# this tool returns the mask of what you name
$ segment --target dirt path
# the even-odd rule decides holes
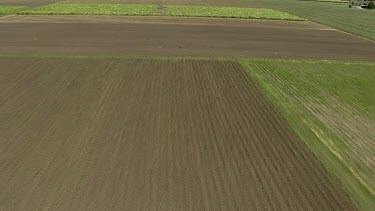
[[[367,40],[334,30],[311,23],[272,21],[233,20],[213,19],[208,20],[200,19],[202,23],[198,19],[158,18],[154,20],[143,18],[136,19],[132,17],[108,17],[101,20],[97,17],[90,18],[74,17],[67,17],[53,18],[54,22],[49,20],[50,16],[40,17],[13,16],[0,19],[0,54],[108,54],[174,56],[236,56],[282,58],[332,59],[339,60],[375,60],[375,43]],[[223,21],[222,25],[218,20]]]
[[[351,203],[324,169],[287,125],[281,116],[270,104],[239,64],[232,62],[185,60],[172,61],[162,60],[115,59],[48,59],[26,58],[0,58],[0,126],[0,209],[103,210],[109,209],[120,210],[126,208],[130,210],[168,210],[192,209],[201,210],[252,210],[256,209],[299,210],[333,210],[354,209]]]

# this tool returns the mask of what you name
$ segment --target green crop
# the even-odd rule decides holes
[[[28,9],[28,7],[20,6],[0,6],[0,16],[4,15],[13,14],[19,11]]]
[[[196,17],[205,17],[228,18],[266,19],[289,20],[306,20],[297,16],[271,9],[247,8],[223,7],[195,6],[173,6],[169,5],[160,8],[158,5],[137,5],[115,4],[53,4],[20,12],[19,14],[30,15],[130,15],[153,16],[173,16]]]

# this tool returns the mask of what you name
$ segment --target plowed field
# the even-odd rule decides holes
[[[125,209],[132,210],[143,209],[178,210],[182,209],[235,210],[269,209],[282,210],[304,210],[308,208],[318,210],[331,210],[354,209],[352,204],[325,169],[287,125],[282,117],[264,96],[238,63],[226,61],[114,59],[0,58],[0,168],[0,209],[52,209],[90,210]]]
[[[257,4],[248,2],[249,1],[241,0],[62,0],[58,3],[75,4],[147,4],[170,5],[176,5],[199,6],[221,6],[242,7],[258,7]]]
[[[84,54],[158,56],[213,56],[236,57],[291,58],[352,60],[375,61],[375,43],[311,23],[295,22],[248,20],[209,20],[188,18],[182,19],[175,18],[105,17],[79,17],[64,16],[60,17],[46,16],[25,16],[10,16],[0,19],[0,54]]]

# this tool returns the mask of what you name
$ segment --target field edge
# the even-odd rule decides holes
[[[304,124],[301,124],[301,119],[292,115],[284,105],[278,100],[278,96],[273,92],[263,80],[261,76],[251,70],[251,62],[255,62],[259,59],[240,58],[238,61],[249,75],[249,77],[253,78],[259,87],[261,91],[265,95],[281,114],[287,123],[306,145],[308,150],[313,154],[331,176],[336,180],[343,191],[351,200],[356,207],[360,210],[371,210],[375,205],[375,197],[369,189],[362,183],[356,179],[356,178],[350,170],[348,166],[341,162],[334,153],[325,146],[320,140],[315,131]],[[343,63],[348,63],[342,61],[318,60],[297,60],[298,61],[314,62]],[[369,62],[365,64],[375,68],[375,63]],[[295,61],[295,60],[281,59],[276,59],[279,61]],[[276,61],[273,59],[260,59],[265,61]],[[348,62],[354,64],[359,62]],[[324,128],[326,126],[320,125]],[[301,130],[301,125],[303,126]]]

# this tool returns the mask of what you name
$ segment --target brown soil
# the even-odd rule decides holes
[[[37,17],[35,22],[35,17],[23,16],[12,16],[0,19],[0,54],[109,54],[175,56],[235,56],[285,58],[330,59],[343,60],[375,60],[375,43],[364,39],[334,30],[328,30],[324,27],[308,22],[296,22],[274,21],[244,20],[207,19],[187,18],[174,18],[152,17],[153,19],[128,17],[105,17],[101,18],[93,17],[94,24],[89,17],[84,19],[80,16],[53,18],[49,16]],[[58,23],[64,20],[67,23]],[[47,19],[58,20],[54,22]],[[109,23],[111,19],[115,23]]]
[[[293,210],[341,210],[354,208],[337,184],[306,148],[302,141],[294,134],[280,115],[271,105],[240,65],[235,62],[184,60],[92,59],[76,59],[0,58],[0,65],[0,126],[0,209],[7,210],[21,209],[84,210],[139,210],[178,210],[182,209],[209,210],[252,210],[256,209]]]
[[[247,2],[244,0],[64,0],[66,1],[61,1],[61,3],[68,4],[147,4],[170,5],[175,5],[196,6],[217,6],[240,7],[259,7],[255,3]]]

